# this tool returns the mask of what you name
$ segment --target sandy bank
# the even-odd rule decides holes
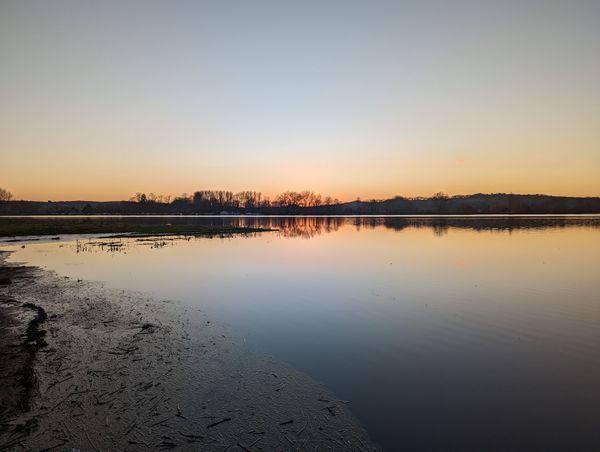
[[[142,294],[110,289],[99,283],[73,280],[36,268],[10,266],[4,262],[5,253],[0,260],[6,278],[0,285],[0,321],[2,325],[3,363],[0,367],[3,386],[1,415],[0,449],[117,450],[173,449],[188,450],[374,450],[367,435],[350,413],[347,404],[337,400],[318,383],[277,360],[253,350],[211,321],[201,312],[192,312],[177,303],[152,299]]]

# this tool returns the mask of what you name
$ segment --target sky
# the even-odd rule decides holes
[[[456,195],[477,192],[541,193],[600,197],[600,1],[507,0],[501,1],[394,1],[314,0],[116,1],[0,0],[0,186],[11,191],[18,200],[123,200],[140,191],[176,195],[202,189],[255,190],[271,196],[286,190],[310,190],[345,200],[429,195],[441,191]]]

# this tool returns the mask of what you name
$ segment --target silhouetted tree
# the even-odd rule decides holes
[[[436,213],[445,213],[446,209],[446,207],[450,198],[449,197],[446,193],[442,192],[437,192],[439,193],[434,194],[432,198],[434,208],[435,208]]]
[[[0,201],[11,201],[13,197],[12,193],[5,189],[1,188],[0,189]]]

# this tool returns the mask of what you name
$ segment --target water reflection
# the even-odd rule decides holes
[[[384,226],[397,230],[401,230],[408,227],[419,228],[432,228],[437,235],[445,235],[449,229],[470,229],[478,231],[505,231],[510,232],[516,230],[540,230],[562,228],[600,228],[600,217],[596,216],[589,217],[480,217],[476,218],[458,217],[401,218],[388,217],[383,219]]]
[[[69,222],[67,221],[115,223],[158,224],[180,225],[185,224],[220,227],[226,226],[276,229],[280,237],[309,239],[320,235],[337,232],[342,228],[353,226],[357,230],[383,227],[399,232],[408,228],[421,229],[429,229],[437,236],[443,236],[453,229],[464,229],[478,231],[510,232],[520,230],[536,230],[574,228],[600,228],[600,215],[590,216],[502,216],[472,217],[396,217],[385,216],[373,217],[369,216],[361,217],[310,216],[306,217],[230,216],[154,216],[132,217],[75,217],[39,218],[44,221]],[[6,218],[0,218],[0,222],[12,220]]]
[[[527,229],[542,230],[550,228],[560,228],[579,227],[600,228],[600,216],[560,217],[520,217],[516,216],[508,217],[330,217],[272,217],[250,216],[236,216],[234,217],[182,217],[168,218],[171,223],[196,224],[216,226],[251,227],[276,229],[285,237],[311,238],[321,234],[336,232],[343,226],[352,225],[358,230],[362,228],[371,229],[382,226],[399,231],[408,228],[430,228],[437,235],[443,235],[450,229],[472,229],[478,231],[488,230],[493,231],[509,231]],[[143,221],[156,222],[166,221],[160,218],[148,218]]]
[[[29,244],[23,249],[16,245],[13,260],[45,266],[71,277],[104,281],[116,287],[149,292],[163,299],[177,299],[206,312],[246,336],[248,340],[328,385],[341,399],[350,400],[350,406],[376,440],[389,450],[466,451],[595,450],[600,442],[596,413],[600,404],[600,314],[598,270],[600,251],[600,217],[475,218],[337,217],[196,217],[190,218],[147,218],[143,221],[190,222],[213,225],[268,227],[280,230],[251,236],[203,238],[170,237],[85,240],[81,242]]]

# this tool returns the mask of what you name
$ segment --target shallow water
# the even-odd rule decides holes
[[[349,404],[375,440],[389,450],[594,450],[600,442],[597,423],[600,392],[600,217],[476,218],[290,218],[239,217],[179,218],[168,220],[273,227],[280,231],[223,238],[120,240],[117,246],[95,239],[3,246],[16,251],[11,260],[44,266],[71,277],[106,281],[112,286],[144,291],[168,299],[179,299],[208,312],[215,319],[232,326],[261,349],[283,359],[322,382]]]

